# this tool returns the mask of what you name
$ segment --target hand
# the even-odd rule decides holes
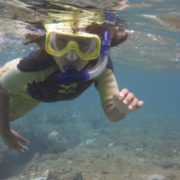
[[[138,98],[132,93],[127,90],[129,89],[122,89],[121,91],[115,94],[114,93],[113,99],[116,107],[122,114],[126,114],[131,111],[132,111],[141,107],[144,103],[142,100],[138,100]]]
[[[7,134],[2,134],[3,137],[6,144],[10,147],[20,152],[23,152],[29,150],[27,146],[25,145],[29,143],[29,141],[25,138],[15,131],[11,129],[11,130],[6,133]]]

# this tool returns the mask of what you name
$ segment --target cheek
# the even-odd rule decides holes
[[[61,67],[67,63],[65,60],[61,59],[55,59],[56,64],[60,67]]]
[[[74,66],[79,70],[85,67],[88,63],[89,62],[84,61],[79,59],[73,62],[68,61],[67,59],[61,58],[55,58],[56,65],[57,64],[60,68],[61,69],[64,67],[62,66],[70,65]]]

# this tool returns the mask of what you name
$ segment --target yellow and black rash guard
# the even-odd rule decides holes
[[[77,97],[82,93],[91,85],[95,82],[95,85],[99,92],[101,99],[102,105],[111,103],[112,95],[118,90],[116,81],[113,73],[113,69],[112,64],[110,58],[108,63],[107,68],[103,74],[96,79],[77,83],[61,84],[57,84],[55,80],[58,74],[62,73],[56,64],[52,56],[48,55],[47,53],[43,53],[41,56],[37,55],[37,52],[33,52],[28,56],[22,59],[16,59],[5,64],[0,70],[0,81],[3,87],[9,92],[11,96],[12,110],[12,116],[21,116],[18,114],[23,114],[31,109],[41,101],[46,102],[52,102],[64,100],[68,100],[73,99]],[[22,106],[26,109],[25,112],[18,112],[19,110],[15,107],[18,102],[16,101],[20,101]],[[90,66],[97,62],[92,60],[89,64]],[[27,109],[24,107],[28,106]]]

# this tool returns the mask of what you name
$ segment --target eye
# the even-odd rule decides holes
[[[90,40],[88,39],[84,40],[83,38],[82,40],[78,40],[78,44],[81,50],[81,51],[85,52],[84,51],[88,50],[88,49],[90,45]]]
[[[67,45],[68,41],[66,38],[62,37],[58,37],[56,40],[56,44],[59,48],[63,48]]]
[[[86,43],[85,41],[84,44],[81,46],[80,47],[81,51],[85,53],[89,54],[96,50],[97,46],[97,42],[96,39],[87,39]]]

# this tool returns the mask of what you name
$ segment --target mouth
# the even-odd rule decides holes
[[[71,65],[65,65],[62,67],[64,72],[69,73],[77,73],[79,71],[75,66]]]

